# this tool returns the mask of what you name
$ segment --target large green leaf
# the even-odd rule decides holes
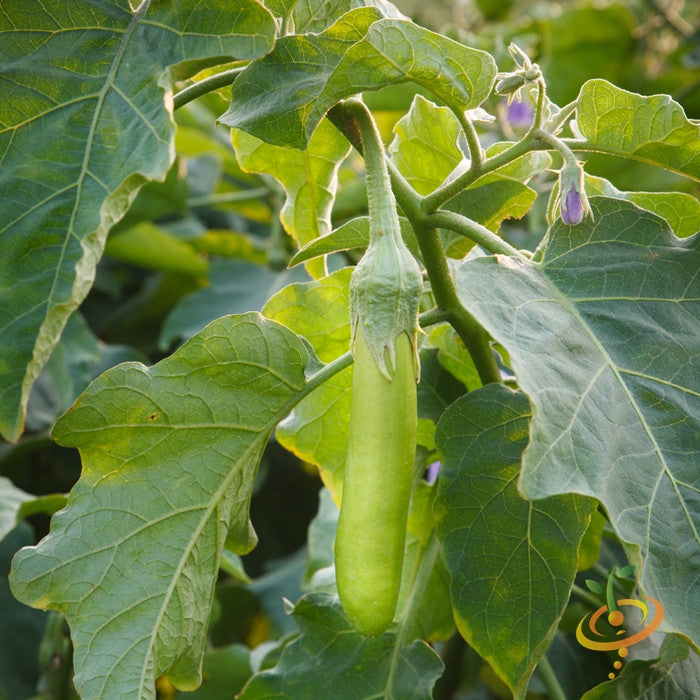
[[[269,143],[304,148],[313,132],[329,108],[343,98],[398,82],[412,80],[430,91],[452,108],[462,110],[478,106],[489,94],[496,72],[495,61],[484,52],[470,48],[420,27],[407,20],[383,18],[378,10],[366,7],[350,11],[322,33],[282,37],[268,55],[252,63],[234,83],[230,108],[220,119],[225,124],[239,128]]]
[[[350,150],[349,141],[329,122],[323,121],[314,133],[304,151],[293,148],[272,145],[237,129],[232,129],[232,139],[240,165],[245,172],[265,173],[274,176],[286,190],[286,201],[280,213],[280,218],[285,229],[301,248],[313,240],[328,234],[331,229],[330,217],[337,185],[337,171]],[[318,278],[327,274],[325,260],[315,260],[306,264],[312,277]]]
[[[441,184],[464,159],[464,155],[459,147],[458,142],[461,132],[460,124],[452,111],[445,107],[439,107],[421,95],[416,95],[407,114],[394,125],[394,137],[389,147],[389,152],[396,166],[415,190],[422,195],[428,195]]]
[[[298,404],[277,429],[277,439],[285,447],[303,459],[318,466],[323,480],[334,498],[339,502],[342,488],[343,470],[346,452],[352,379],[352,368],[347,368],[331,378]],[[349,291],[351,268],[344,268],[318,281],[290,285],[271,298],[263,309],[263,314],[285,325],[309,340],[321,361],[331,361],[349,349],[350,340]]]
[[[374,7],[381,11],[385,16],[399,18],[404,17],[388,0],[324,0],[307,0],[303,3],[296,0],[266,0],[265,5],[284,20],[285,26],[298,33],[317,33],[326,29],[339,17],[352,9],[365,6]]]
[[[443,456],[435,508],[437,527],[451,579],[451,594],[457,625],[465,638],[508,684],[516,698],[523,698],[533,669],[550,645],[566,605],[577,570],[578,547],[596,502],[576,495],[558,496],[535,502],[523,499],[516,490],[522,454],[527,445],[530,410],[527,397],[499,384],[490,384],[467,394],[449,407],[438,424],[436,443]]]
[[[402,648],[396,649],[397,635],[392,631],[375,638],[367,638],[354,631],[343,615],[338,597],[316,592],[303,597],[295,606],[292,614],[301,631],[300,636],[285,648],[277,665],[253,677],[240,696],[240,700],[260,700],[274,698],[294,700],[313,700],[325,695],[338,700],[370,700],[378,698],[389,700],[430,700],[434,683],[442,672],[442,663],[437,655],[425,642],[418,640]]]
[[[273,16],[253,0],[241,0],[233,12],[228,0],[210,0],[206,6],[198,2],[160,3],[143,0],[135,10],[127,0],[85,3],[57,0],[50,3],[31,1],[3,3],[0,14],[0,82],[4,97],[0,104],[0,200],[6,203],[0,212],[0,235],[3,263],[0,267],[0,433],[14,441],[22,432],[24,409],[33,382],[57,341],[68,316],[88,294],[109,227],[123,215],[140,186],[148,180],[164,178],[174,158],[171,95],[176,72],[168,67],[187,62],[177,76],[228,57],[253,58],[271,49],[275,30]]]
[[[191,689],[198,684],[208,617],[223,544],[239,553],[250,550],[256,540],[248,522],[248,507],[259,458],[275,425],[303,395],[306,385],[304,373],[311,360],[307,344],[287,329],[254,313],[216,320],[169,357],[149,369],[140,363],[125,363],[106,372],[89,387],[56,425],[53,436],[61,445],[79,447],[83,463],[82,476],[70,495],[67,507],[54,517],[50,534],[36,547],[23,549],[14,560],[11,584],[16,597],[31,606],[61,610],[70,622],[75,647],[76,685],[83,698],[155,698],[154,679],[164,672],[178,688]]]
[[[533,409],[530,444],[524,454],[520,488],[528,499],[573,492],[599,498],[619,536],[630,545],[644,591],[661,601],[665,609],[665,629],[697,638],[699,628],[696,580],[700,569],[700,550],[697,531],[698,499],[695,486],[700,415],[700,381],[698,319],[700,315],[698,272],[700,236],[678,240],[663,220],[620,199],[591,198],[593,217],[572,228],[558,221],[550,228],[545,247],[536,256],[538,262],[521,257],[491,256],[466,261],[456,273],[460,300],[507,350],[521,389],[529,396]]]
[[[663,167],[700,181],[700,124],[687,120],[682,107],[667,95],[642,96],[619,88],[601,79],[594,79],[585,83],[581,89],[577,102],[577,127],[586,142],[583,148],[624,156]]]

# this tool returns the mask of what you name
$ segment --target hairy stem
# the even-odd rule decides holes
[[[540,129],[544,121],[544,110],[546,94],[546,85],[543,78],[541,76],[537,81],[537,94],[534,118],[532,124],[525,137],[525,139],[530,138]]]
[[[423,257],[424,263],[431,282],[433,294],[437,303],[447,314],[447,319],[463,341],[473,360],[483,384],[501,381],[500,373],[490,346],[488,336],[476,319],[464,308],[459,300],[448,268],[445,254],[441,239],[435,230],[430,229],[423,224],[416,229],[416,234]]]
[[[363,148],[362,152],[365,165],[366,187],[370,220],[377,223],[377,226],[370,226],[370,243],[375,236],[382,235],[398,235],[400,228],[396,204],[387,167],[387,163],[382,142],[376,126],[369,110],[360,100],[350,99],[345,102],[346,109],[351,112],[358,127]]]
[[[436,302],[447,320],[459,335],[473,359],[481,380],[483,384],[501,381],[500,372],[490,347],[488,335],[472,315],[464,308],[459,300],[449,271],[443,246],[432,222],[423,205],[425,201],[405,180],[392,163],[387,162],[388,170],[396,200],[409,220],[416,234]],[[347,100],[334,107],[328,114],[329,118],[358,150],[363,151],[359,125],[355,118],[353,101]],[[489,231],[489,236],[481,236],[486,248],[490,250],[492,245],[498,246],[498,251],[508,255],[518,252]],[[463,224],[461,231],[465,233],[469,224]],[[506,160],[498,166],[505,164]]]
[[[477,176],[481,176],[484,154],[475,128],[471,120],[462,112],[458,112],[456,115],[465,135],[470,156],[470,170]]]
[[[565,162],[577,162],[577,158],[569,146],[561,139],[542,129],[537,128],[534,133],[534,137],[540,142],[550,148],[559,152],[563,158]]]

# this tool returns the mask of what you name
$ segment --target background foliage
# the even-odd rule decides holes
[[[696,123],[700,115],[698,16],[682,2],[546,3],[503,0],[395,4],[437,35],[420,32],[384,3],[305,3],[288,12],[286,3],[241,0],[233,14],[213,0],[191,14],[178,3],[159,5],[140,23],[124,2],[4,4],[0,11],[0,81],[9,96],[0,108],[1,191],[0,248],[5,260],[33,262],[0,268],[0,626],[0,698],[89,697],[231,698],[316,697],[319,666],[340,692],[400,698],[471,698],[544,697],[548,691],[533,669],[545,651],[567,698],[695,696],[700,693],[697,656],[686,640],[699,629],[692,562],[697,524],[693,464],[676,446],[697,444],[696,363],[688,318],[696,322],[698,191],[700,168]],[[432,550],[425,537],[433,506],[442,548],[414,625],[367,642],[350,629],[333,594],[332,543],[342,480],[351,369],[318,375],[349,348],[348,265],[356,262],[368,236],[361,160],[337,130],[321,117],[339,99],[364,90],[396,167],[420,195],[429,195],[463,159],[459,122],[444,104],[470,110],[487,98],[495,71],[513,66],[505,47],[515,40],[542,68],[553,103],[579,102],[578,130],[599,151],[586,156],[587,186],[595,213],[573,239],[555,213],[557,154],[529,153],[475,182],[448,203],[517,247],[534,251],[547,229],[550,242],[541,259],[514,267],[470,253],[469,240],[443,232],[461,300],[497,341],[504,372],[515,371],[521,392],[503,385],[483,387],[469,354],[447,324],[434,326],[424,341],[419,397],[419,467],[444,459],[436,494],[422,481],[412,502],[403,606],[409,598],[411,576]],[[645,564],[642,585],[667,592],[667,632],[664,642],[644,647],[616,681],[606,682],[612,661],[579,646],[571,633],[587,608],[584,582],[628,561]],[[288,37],[230,88],[207,94],[170,114],[162,90],[178,92],[232,56],[234,70],[273,49],[275,13],[302,36]],[[489,157],[527,130],[504,102],[491,96],[483,105],[497,120],[476,123]],[[10,560],[20,548],[40,542],[72,488],[72,509],[57,515],[49,539],[15,558],[13,593],[39,610],[18,602],[8,587]],[[573,483],[556,468],[583,443],[591,448]],[[620,444],[592,438],[610,415],[629,428]],[[571,389],[590,402],[580,422],[566,413]],[[483,456],[464,473],[464,446]],[[453,81],[436,81],[447,65],[461,67]],[[74,677],[88,655],[102,664]],[[31,81],[16,80],[31,53]],[[265,81],[268,111],[255,111]],[[317,50],[330,57],[324,65],[306,61]],[[606,301],[623,298],[629,306],[611,312]],[[204,684],[194,691],[202,648]],[[511,604],[490,606],[493,589]],[[123,579],[131,581],[128,600],[121,600]],[[347,9],[342,30],[328,28]],[[522,305],[521,327],[509,322]],[[418,249],[404,220],[408,245]],[[594,509],[602,503],[610,525]]]

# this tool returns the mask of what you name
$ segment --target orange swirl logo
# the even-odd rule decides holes
[[[632,598],[615,599],[613,592],[614,578],[625,578],[634,571],[635,566],[627,566],[617,571],[611,571],[607,583],[606,590],[595,581],[587,580],[586,584],[591,591],[601,594],[605,592],[607,604],[588,614],[579,623],[576,630],[576,638],[581,645],[589,649],[600,651],[618,650],[619,657],[625,658],[628,654],[628,647],[635,645],[652,634],[660,625],[664,617],[663,605],[654,598],[646,597],[646,602]],[[625,621],[624,608],[636,608],[642,611],[641,624],[643,629],[627,637],[627,631],[621,627]],[[598,628],[599,619],[607,613],[607,621],[612,628],[619,628],[611,639],[611,632],[605,633]],[[622,666],[622,662],[618,660],[613,664],[618,671]],[[653,604],[653,614],[649,617],[649,607],[647,603]],[[608,678],[613,679],[616,673],[610,673]]]

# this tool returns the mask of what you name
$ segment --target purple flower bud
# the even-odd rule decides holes
[[[432,485],[436,480],[441,466],[441,462],[437,461],[429,465],[426,471],[425,479],[427,483]]]
[[[560,213],[562,221],[568,225],[578,225],[590,211],[584,188],[584,173],[581,165],[578,161],[574,160],[565,164],[560,173],[559,185],[560,189]]]
[[[584,212],[580,195],[573,183],[569,190],[562,199],[560,207],[561,217],[563,222],[569,225],[575,225],[582,221]]]

